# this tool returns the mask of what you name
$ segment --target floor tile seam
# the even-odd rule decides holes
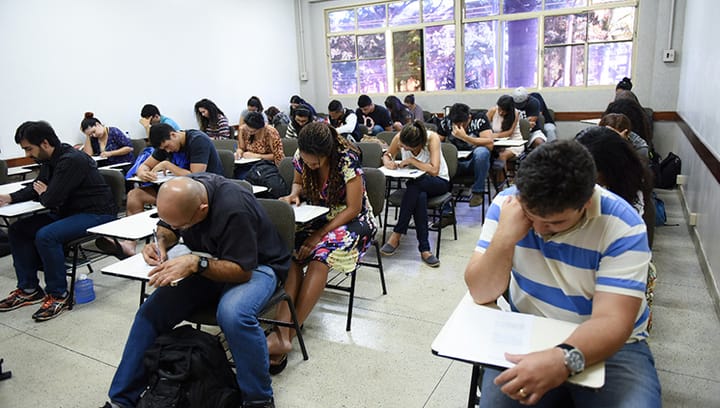
[[[438,380],[432,389],[427,396],[426,400],[422,406],[423,408],[427,406],[431,399],[433,395],[437,390],[449,371],[452,366],[453,361],[449,361],[447,366]]]
[[[355,303],[353,307],[353,316],[355,316],[355,310],[360,310],[391,316],[405,318],[410,320],[434,324],[440,326],[444,324],[446,320],[438,321],[430,320],[418,317],[395,312],[389,312],[361,306]],[[330,299],[325,298],[324,301],[328,304],[338,305],[347,307],[347,305],[339,302],[333,302],[328,300]],[[356,297],[356,303],[359,298]],[[368,299],[366,300],[370,301],[373,299]]]
[[[719,380],[715,378],[711,378],[683,373],[677,371],[659,368],[655,368],[659,372],[663,372],[667,373],[681,376],[686,377],[708,381],[714,383],[720,384],[720,380]]]
[[[48,344],[58,347],[67,351],[71,353],[94,361],[102,364],[109,367],[113,368],[117,368],[117,366],[108,363],[90,355],[85,353],[80,352],[62,344],[51,341],[39,336],[35,335],[30,332],[25,332],[25,334],[35,339]]]

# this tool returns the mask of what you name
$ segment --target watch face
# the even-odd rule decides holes
[[[569,370],[570,369],[572,373],[577,373],[583,371],[584,367],[584,357],[581,352],[576,349],[571,350],[566,352],[565,362]]]

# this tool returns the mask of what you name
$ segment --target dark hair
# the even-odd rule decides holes
[[[357,101],[358,106],[361,108],[365,107],[372,104],[373,103],[371,98],[367,95],[363,94],[364,95],[360,95]]]
[[[515,120],[515,106],[514,101],[512,96],[508,95],[502,95],[496,102],[497,106],[505,112],[501,126],[501,130],[505,131],[509,130],[512,126]]]
[[[342,191],[345,187],[344,179],[341,169],[341,156],[349,150],[358,151],[344,137],[340,136],[332,126],[322,122],[311,122],[302,128],[298,136],[298,148],[301,152],[321,157],[328,158],[329,171],[328,182],[328,193],[326,203],[330,207],[340,203],[343,196]],[[302,179],[303,191],[311,204],[320,204],[320,193],[322,182],[318,171],[310,169],[307,165],[303,164]]]
[[[297,116],[304,117],[308,117],[306,118],[312,119],[312,115],[310,109],[307,105],[301,104],[301,105],[294,109],[293,112],[293,119]]]
[[[252,96],[248,99],[247,104],[247,106],[251,106],[256,108],[258,112],[262,112],[264,110],[262,104],[260,100],[257,96]]]
[[[400,133],[400,140],[404,145],[409,147],[414,148],[418,146],[425,146],[428,138],[427,131],[422,121],[418,120],[414,120],[416,121],[409,123],[403,127]]]
[[[260,129],[264,128],[265,124],[264,118],[260,112],[248,112],[245,118],[245,123],[251,128],[256,129]]]
[[[45,140],[52,146],[56,148],[61,146],[61,143],[54,130],[48,122],[42,121],[26,121],[17,128],[14,139],[17,144],[24,140],[33,145],[38,146]]]
[[[147,104],[142,107],[140,115],[143,118],[148,118],[153,116],[156,115],[160,116],[161,115],[159,110],[155,105],[151,104]]]
[[[91,112],[85,112],[84,117],[84,118],[81,122],[80,129],[84,132],[87,128],[95,126],[97,124],[103,124],[96,118],[95,118],[93,113]]]
[[[331,100],[329,104],[328,105],[328,111],[331,112],[338,112],[343,110],[343,106],[341,102],[338,100]]]
[[[466,121],[470,118],[470,109],[468,105],[461,103],[456,103],[452,105],[452,106],[449,112],[448,116],[453,124],[462,123]]]
[[[625,130],[632,131],[632,125],[630,119],[625,115],[621,113],[606,113],[601,119],[598,126],[607,126],[611,127],[617,131],[621,132]]]
[[[292,95],[290,99],[290,103],[302,104],[306,104],[305,100],[298,95]]]
[[[404,103],[406,103],[414,105],[415,103],[415,99],[414,94],[408,94],[410,95],[406,95],[404,99]]]
[[[652,146],[653,133],[648,117],[643,107],[638,103],[630,99],[617,99],[608,105],[603,115],[610,113],[621,113],[627,116],[630,120],[632,127],[632,131],[639,135],[642,139],[646,141],[649,146]]]
[[[215,103],[208,99],[204,98],[197,102],[194,107],[196,118],[201,130],[204,132],[210,127],[215,128],[217,127],[218,119],[219,114],[224,116],[224,113],[219,109]],[[199,108],[203,108],[207,110],[209,114],[209,118],[205,118],[202,114],[200,114]]]
[[[150,127],[149,137],[151,146],[158,150],[163,141],[170,139],[171,132],[176,132],[174,128],[168,124],[163,123],[159,123]]]
[[[277,107],[273,106],[271,106],[264,112],[268,118],[269,121],[273,121],[272,120],[280,111]]]
[[[647,170],[631,144],[611,129],[599,126],[594,126],[588,128],[574,139],[584,146],[591,154],[597,170],[598,178],[602,178],[607,189],[613,192],[624,199],[632,205],[638,203],[638,191],[646,192],[646,174]]]
[[[623,90],[631,91],[633,86],[633,85],[630,78],[626,77],[624,77],[616,86],[616,91],[620,89]]]
[[[596,180],[596,169],[592,156],[582,145],[572,140],[559,140],[554,142],[542,144],[534,149],[523,161],[517,172],[515,182],[517,187],[519,198],[527,210],[534,214],[542,217],[562,212],[568,209],[581,209],[587,202],[591,198]]]
[[[638,103],[639,105],[639,100],[635,94],[631,91],[627,90],[619,90],[621,91],[617,91],[614,100],[625,99],[629,99],[634,101]]]
[[[400,99],[393,95],[390,95],[385,99],[384,104],[387,109],[392,113],[400,111],[405,110],[406,108]]]

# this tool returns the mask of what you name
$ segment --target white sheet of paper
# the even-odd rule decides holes
[[[296,223],[305,223],[314,219],[321,216],[326,213],[329,212],[329,208],[326,207],[310,205],[303,202],[300,206],[293,205],[292,207],[294,211]]]
[[[387,177],[397,178],[414,179],[421,176],[426,173],[421,170],[414,168],[405,168],[389,169],[383,166],[378,169]]]

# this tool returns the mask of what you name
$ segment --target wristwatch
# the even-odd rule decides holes
[[[562,349],[564,353],[564,363],[570,372],[570,376],[576,375],[584,370],[585,366],[585,359],[583,353],[578,349],[571,345],[563,343],[555,346]]]
[[[198,265],[197,269],[196,274],[201,274],[205,272],[209,265],[209,261],[207,257],[201,256],[200,256],[198,261]]]

